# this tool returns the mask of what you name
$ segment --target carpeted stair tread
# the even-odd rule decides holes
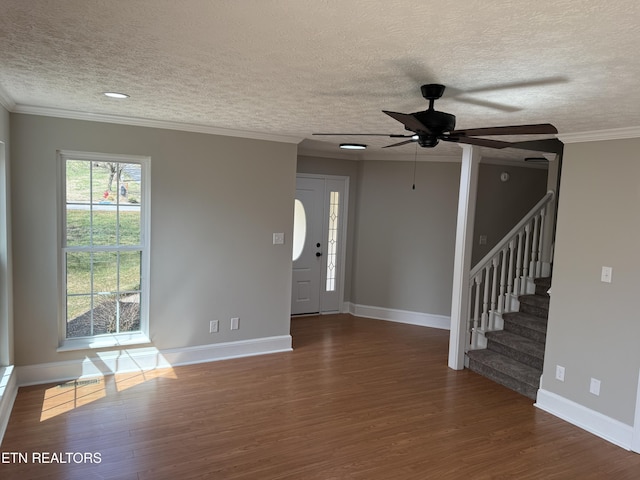
[[[520,362],[542,370],[544,357],[545,344],[507,331],[500,331],[488,332],[485,334],[488,342],[487,349],[509,356]]]
[[[529,294],[527,295],[522,295],[518,297],[519,302],[538,307],[543,308],[548,310],[550,301],[549,295]]]
[[[550,299],[548,294],[541,295],[539,294],[530,294],[528,295],[522,295],[518,297],[520,308],[519,307],[520,312],[527,313],[545,318],[548,317]]]
[[[539,386],[540,377],[542,372],[539,370],[496,352],[486,349],[481,350],[474,350],[467,352],[469,360],[469,368],[473,371],[482,375],[496,382],[528,397],[535,400]]]
[[[547,319],[542,317],[522,312],[509,312],[502,315],[504,322],[504,330],[526,337],[539,342],[546,342]]]

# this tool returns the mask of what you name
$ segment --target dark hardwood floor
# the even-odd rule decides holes
[[[104,378],[99,383],[35,386],[20,389],[1,449],[3,462],[12,453],[26,453],[28,462],[0,463],[0,478],[5,479],[264,479],[384,479],[640,479],[640,456],[615,446],[532,406],[532,401],[467,370],[455,372],[447,367],[448,335],[446,331],[340,315],[292,319],[293,352],[238,359]],[[71,463],[33,463],[32,453],[54,453]],[[95,463],[73,463],[82,457],[65,455],[86,452]]]

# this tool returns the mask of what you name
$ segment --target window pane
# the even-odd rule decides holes
[[[97,335],[109,333],[116,333],[117,325],[117,303],[115,295],[94,295],[94,307],[93,311],[94,331],[94,335]]]
[[[87,252],[72,252],[66,254],[66,272],[67,294],[71,295],[78,294],[87,294],[91,293],[91,253]]]
[[[326,291],[335,291],[336,287],[336,275],[337,253],[338,231],[339,196],[339,192],[333,190],[330,194],[329,223],[328,228],[327,262],[326,283]]]
[[[129,252],[120,252],[119,291],[124,292],[139,291],[141,287],[141,251],[133,251]]]
[[[91,187],[90,178],[90,173],[91,163],[86,161],[68,160],[66,163],[66,203],[79,203],[86,204],[90,203],[91,195],[90,191]]]
[[[292,258],[294,262],[300,257],[303,251],[306,238],[307,221],[305,209],[303,203],[299,200],[295,198],[294,207],[294,219],[293,242],[293,247]]]
[[[112,245],[116,245],[117,205],[94,205],[94,208],[92,216],[93,245],[101,246]]]
[[[85,206],[72,204],[67,206],[66,217],[66,246],[76,246],[89,245],[91,235],[91,213],[88,206]]]
[[[139,205],[120,205],[119,224],[119,244],[124,245],[139,245],[141,242],[141,214]]]
[[[126,295],[122,296],[119,303],[120,315],[120,326],[119,331],[122,332],[140,331],[140,296],[137,292],[136,294]]]
[[[142,176],[140,164],[122,164],[120,180],[120,194],[124,193],[120,199],[120,203],[138,205],[142,203],[141,192],[141,182]]]
[[[92,162],[92,202],[95,204],[116,204],[118,199],[117,194],[117,180],[116,176],[119,164],[114,162]]]
[[[92,334],[91,329],[91,295],[83,295],[81,296],[71,296],[67,297],[66,314],[67,325],[66,334],[67,338],[89,336]]]
[[[93,255],[93,291],[96,293],[113,293],[118,291],[118,256],[117,252],[95,252]]]

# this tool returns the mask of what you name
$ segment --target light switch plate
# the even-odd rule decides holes
[[[600,388],[601,384],[600,380],[593,378],[591,378],[590,387],[590,392],[594,395],[599,396],[600,392]]]
[[[601,277],[601,282],[607,283],[611,283],[612,281],[612,267],[603,266],[602,268]]]

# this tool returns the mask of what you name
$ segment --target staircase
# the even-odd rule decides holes
[[[486,332],[486,349],[469,350],[467,354],[470,369],[535,401],[543,368],[549,301],[548,291],[551,283],[550,277],[535,279],[535,294],[519,295],[519,311],[503,313],[504,329]]]

